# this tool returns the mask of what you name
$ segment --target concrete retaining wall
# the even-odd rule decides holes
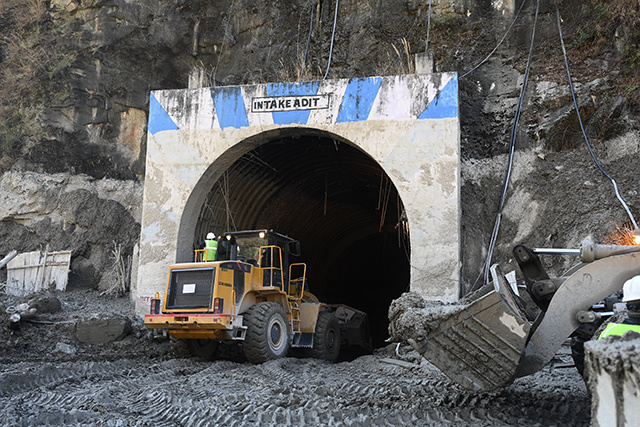
[[[622,427],[640,426],[640,335],[628,333],[623,337],[610,337],[602,340],[590,341],[585,344],[586,364],[592,401],[592,426],[603,427],[615,426]]]

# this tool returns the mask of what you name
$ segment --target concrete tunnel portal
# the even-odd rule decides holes
[[[198,216],[192,243],[196,247],[210,230],[219,235],[226,231],[248,229],[272,229],[299,240],[302,246],[302,256],[294,261],[307,263],[307,276],[310,289],[322,302],[345,304],[369,313],[373,344],[380,347],[388,336],[387,311],[390,303],[408,289],[410,280],[409,261],[410,253],[408,227],[403,204],[394,185],[377,162],[357,148],[331,134],[309,130],[293,129],[275,137],[261,136],[262,143],[241,156],[210,185],[205,197]]]
[[[132,291],[138,315],[149,312],[149,300],[164,293],[168,265],[193,261],[193,250],[211,230],[217,234],[234,230],[267,228],[301,241],[302,255],[298,261],[307,263],[310,290],[326,303],[343,303],[368,313],[375,346],[383,345],[387,332],[389,303],[406,291],[414,291],[428,299],[453,302],[459,298],[460,241],[458,77],[454,72],[314,81],[154,91],[150,94],[148,132],[140,242]]]

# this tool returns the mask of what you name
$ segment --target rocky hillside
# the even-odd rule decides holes
[[[327,78],[359,77],[413,72],[412,56],[428,48],[434,53],[437,71],[459,71],[462,133],[463,280],[468,288],[475,281],[484,261],[499,201],[513,121],[525,72],[537,1],[433,0],[430,14],[428,0],[340,1],[333,39],[335,0],[295,0],[286,2],[179,0],[0,0],[0,172],[2,176],[0,220],[0,254],[44,247],[73,250],[72,270],[77,283],[106,286],[102,275],[113,263],[112,249],[120,245],[124,257],[132,255],[139,227],[149,91],[200,85],[224,85],[323,78],[330,60]],[[626,224],[629,218],[613,193],[612,186],[594,164],[586,148],[572,102],[558,36],[555,0],[541,0],[527,93],[523,101],[512,176],[494,260],[507,264],[513,244],[523,242],[533,246],[575,246],[589,234],[602,242]],[[562,0],[559,5],[563,31],[582,119],[598,160],[617,183],[632,212],[640,208],[634,177],[639,156],[640,33],[637,0]],[[502,45],[478,68],[466,74],[490,54],[518,15]]]

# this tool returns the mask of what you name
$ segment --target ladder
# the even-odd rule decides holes
[[[300,324],[300,300],[290,297],[289,298],[289,304],[291,312],[290,322],[291,328],[292,333],[297,334],[301,333]]]
[[[290,320],[291,330],[294,336],[301,334],[300,309],[300,305],[304,294],[304,290],[306,271],[306,264],[302,263],[292,263],[289,267],[289,280],[287,290],[287,297],[291,313]],[[294,276],[294,269],[297,270],[298,275]]]

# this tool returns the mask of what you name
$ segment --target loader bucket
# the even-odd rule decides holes
[[[341,329],[342,344],[344,347],[351,346],[359,347],[366,352],[372,351],[372,345],[368,317],[367,313],[345,305],[339,304],[328,304],[327,306],[334,311],[334,314],[338,319]]]
[[[421,308],[412,308],[413,313],[395,314],[391,324],[391,333],[398,338],[405,339],[421,354],[454,381],[466,388],[475,391],[490,391],[505,386],[511,382],[527,343],[530,325],[518,306],[512,291],[498,265],[494,265],[491,270],[493,277],[493,286],[487,285],[456,304],[445,306],[430,306],[426,304]],[[407,321],[414,323],[408,330],[402,323]]]

